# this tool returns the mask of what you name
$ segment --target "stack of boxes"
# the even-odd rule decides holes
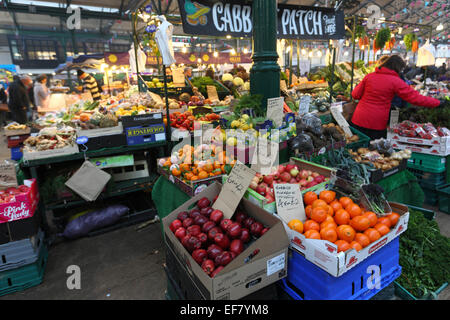
[[[30,128],[25,128],[27,129],[19,130],[5,130],[5,134],[7,138],[7,145],[8,147],[11,151],[11,159],[17,161],[21,159],[22,157],[22,153],[23,143],[30,135]]]

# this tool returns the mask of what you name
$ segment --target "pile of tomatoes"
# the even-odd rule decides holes
[[[216,121],[220,119],[220,115],[219,115],[215,113],[206,113],[208,114],[203,114],[196,116],[197,120],[202,121]]]
[[[15,196],[21,194],[27,193],[29,189],[30,188],[24,185],[22,185],[16,188],[12,187],[5,190],[0,190],[0,204],[12,202],[16,201],[16,200]]]
[[[194,124],[195,118],[190,111],[183,112],[185,113],[175,112],[173,113],[169,116],[171,124],[171,127],[181,129],[179,130],[184,130],[193,131],[194,129]]]
[[[371,243],[376,241],[388,233],[398,222],[400,215],[394,212],[384,217],[378,217],[374,212],[366,211],[351,199],[344,196],[337,200],[335,191],[324,190],[318,195],[313,192],[309,192],[305,193],[304,198],[305,212],[308,219],[303,223],[297,219],[291,220],[287,225],[292,229],[300,233],[304,234],[306,238],[326,240],[336,244],[338,248],[338,252],[346,251],[352,248],[359,251]]]

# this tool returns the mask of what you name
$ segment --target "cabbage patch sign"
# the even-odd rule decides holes
[[[246,2],[211,0],[201,0],[197,1],[187,0],[178,0],[183,25],[183,29],[186,34],[200,35],[221,36],[230,35],[234,37],[252,37],[252,3]],[[278,4],[278,38],[289,39],[340,39],[344,38],[344,15],[343,11],[336,11],[331,8],[327,8],[303,6],[284,5]]]

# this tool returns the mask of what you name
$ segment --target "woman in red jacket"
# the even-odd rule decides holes
[[[352,98],[359,101],[351,120],[353,126],[357,129],[373,139],[385,138],[386,134],[392,99],[396,96],[414,105],[428,107],[432,108],[437,107],[441,104],[440,100],[420,95],[417,91],[413,89],[400,78],[399,75],[406,65],[402,58],[397,55],[393,55],[386,60],[381,66],[376,68],[376,71],[365,76],[363,80],[356,86],[352,92]]]

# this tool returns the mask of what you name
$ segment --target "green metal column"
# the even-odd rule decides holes
[[[274,0],[254,0],[252,6],[253,35],[254,47],[254,52],[252,58],[254,63],[250,73],[250,90],[251,94],[261,94],[263,97],[262,107],[265,111],[267,104],[267,98],[280,97],[280,67],[277,62],[278,56],[276,49],[277,31],[277,2]]]

